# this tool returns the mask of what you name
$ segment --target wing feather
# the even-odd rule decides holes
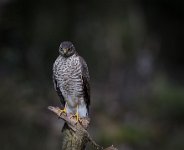
[[[89,113],[90,98],[90,86],[89,81],[90,83],[90,78],[88,69],[87,65],[85,61],[82,57],[78,57],[80,58],[80,60],[82,67],[82,73],[83,87],[84,99]]]

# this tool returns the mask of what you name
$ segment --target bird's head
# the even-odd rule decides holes
[[[76,51],[74,45],[73,46],[72,42],[68,41],[65,41],[61,43],[59,47],[59,54],[64,57],[69,57],[76,53]]]

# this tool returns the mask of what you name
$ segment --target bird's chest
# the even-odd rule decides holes
[[[56,76],[57,80],[61,81],[61,82],[63,86],[64,87],[69,86],[75,82],[78,78],[80,78],[81,73],[80,64],[79,66],[79,61],[77,59],[70,57],[72,58],[65,59],[61,59],[59,63],[56,68]]]

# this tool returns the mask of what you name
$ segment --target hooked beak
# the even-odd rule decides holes
[[[67,49],[63,49],[64,54],[68,53],[67,52]]]

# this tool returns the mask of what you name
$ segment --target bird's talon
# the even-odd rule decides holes
[[[65,107],[62,111],[60,108],[59,112],[60,110],[60,117],[62,114],[66,114],[66,109]]]
[[[71,116],[70,115],[70,119],[76,118],[75,119],[76,121],[76,125],[79,121],[80,123],[80,119],[78,114],[76,114]]]

